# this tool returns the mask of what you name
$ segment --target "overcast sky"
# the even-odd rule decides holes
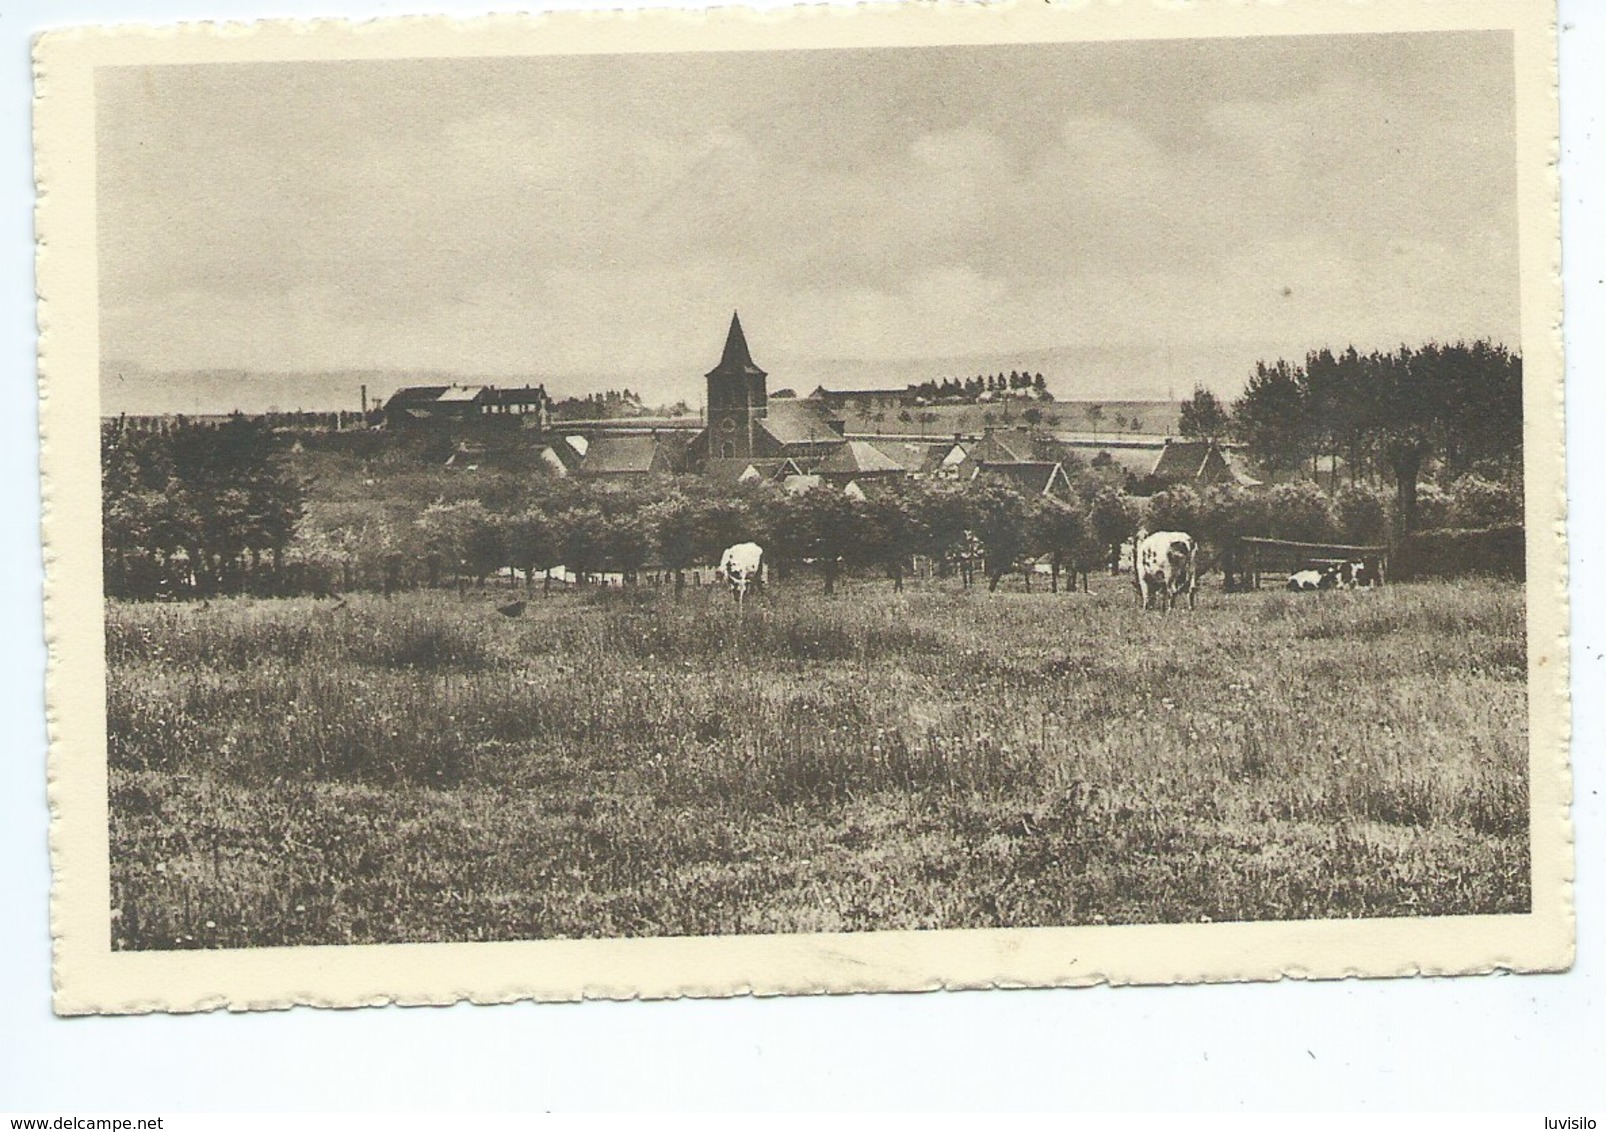
[[[102,71],[98,93],[103,357],[153,369],[432,369],[485,374],[681,374],[693,384],[717,358],[730,310],[740,308],[756,358],[772,371],[813,358],[918,358],[1128,344],[1222,355],[1484,335],[1518,347],[1512,41],[1496,33],[979,48],[170,67]],[[1208,379],[1228,393],[1246,376],[1241,368]]]

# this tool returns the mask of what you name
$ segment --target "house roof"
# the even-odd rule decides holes
[[[1151,474],[1156,462],[1155,448],[1149,447],[1112,446],[1107,448],[1101,448],[1088,457],[1089,464],[1096,468],[1112,464],[1133,476],[1142,477]]]
[[[1047,494],[1059,486],[1070,486],[1062,465],[1058,462],[1034,461],[1032,462],[996,463],[980,465],[971,478],[1000,478],[1010,481],[1023,490],[1035,494]]]
[[[834,425],[839,422],[817,402],[801,401],[770,401],[766,408],[766,414],[755,422],[779,444],[786,447],[811,444],[840,443],[843,439]]]
[[[589,476],[609,474],[643,474],[656,470],[660,447],[658,438],[651,436],[604,436],[592,438],[579,469],[581,474]]]
[[[869,441],[849,439],[821,462],[817,469],[819,473],[829,475],[900,474],[905,471],[904,466],[890,457]]]
[[[990,464],[1039,462],[1033,448],[1032,438],[1026,431],[1013,429],[990,429],[985,433],[981,442],[973,454],[978,461]]]
[[[702,473],[715,482],[727,484],[750,482],[755,480],[768,482],[782,479],[786,475],[798,474],[800,470],[792,460],[785,458],[775,459],[711,458],[703,462]]]
[[[1164,446],[1150,473],[1156,480],[1170,480],[1176,482],[1195,480],[1202,469],[1212,446],[1208,441],[1168,441]]]
[[[500,405],[540,404],[548,400],[544,386],[525,386],[518,388],[490,388],[486,390],[486,399],[488,403]]]
[[[423,387],[409,387],[396,390],[385,404],[388,409],[402,409],[433,402],[446,391],[447,386],[425,386]]]
[[[708,372],[707,377],[726,376],[747,376],[766,377],[766,373],[753,362],[737,313],[734,311],[721,359],[714,369]]]
[[[464,404],[473,402],[482,397],[486,392],[486,387],[481,385],[470,385],[466,386],[451,386],[444,389],[436,399],[436,403],[447,404]]]
[[[926,465],[932,461],[931,445],[921,442],[896,440],[884,438],[874,438],[867,441],[888,458],[905,470],[911,472],[927,470]],[[945,453],[950,444],[942,447]]]

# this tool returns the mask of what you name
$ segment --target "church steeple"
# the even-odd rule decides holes
[[[738,315],[733,313],[723,353],[718,365],[706,374],[709,423],[708,455],[720,458],[753,458],[759,440],[757,421],[767,414],[766,373],[753,362]]]
[[[737,312],[733,312],[732,318],[722,356],[718,365],[705,376],[710,377],[765,377],[766,373],[753,362]]]

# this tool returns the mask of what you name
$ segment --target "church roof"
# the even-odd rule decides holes
[[[753,363],[738,314],[734,312],[722,356],[718,365],[705,376],[709,377],[724,376],[747,376],[764,377],[768,375]]]
[[[783,447],[841,442],[842,436],[833,423],[833,417],[819,402],[799,401],[769,401],[764,415],[754,422]]]

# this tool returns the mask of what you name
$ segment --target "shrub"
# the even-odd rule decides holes
[[[1418,486],[1416,528],[1421,531],[1440,529],[1452,526],[1451,497],[1436,484],[1424,483]]]
[[[1348,544],[1375,545],[1387,542],[1391,520],[1388,496],[1378,491],[1356,485],[1348,485],[1338,492],[1333,504],[1333,514],[1339,536]]]
[[[1523,521],[1523,498],[1520,490],[1507,483],[1490,480],[1474,474],[1468,474],[1454,481],[1448,489],[1450,523],[1458,528],[1477,529],[1517,525]]]
[[[1397,548],[1391,562],[1391,574],[1400,581],[1485,574],[1521,580],[1525,577],[1525,532],[1520,526],[1488,529],[1446,529],[1418,532],[1406,537]]]
[[[1150,497],[1144,510],[1145,524],[1150,531],[1171,530],[1187,532],[1201,538],[1205,523],[1205,506],[1197,492],[1186,486],[1178,486],[1169,488]]]
[[[1337,533],[1330,499],[1320,488],[1311,483],[1288,483],[1273,487],[1266,496],[1267,537],[1306,542],[1331,541]]]

